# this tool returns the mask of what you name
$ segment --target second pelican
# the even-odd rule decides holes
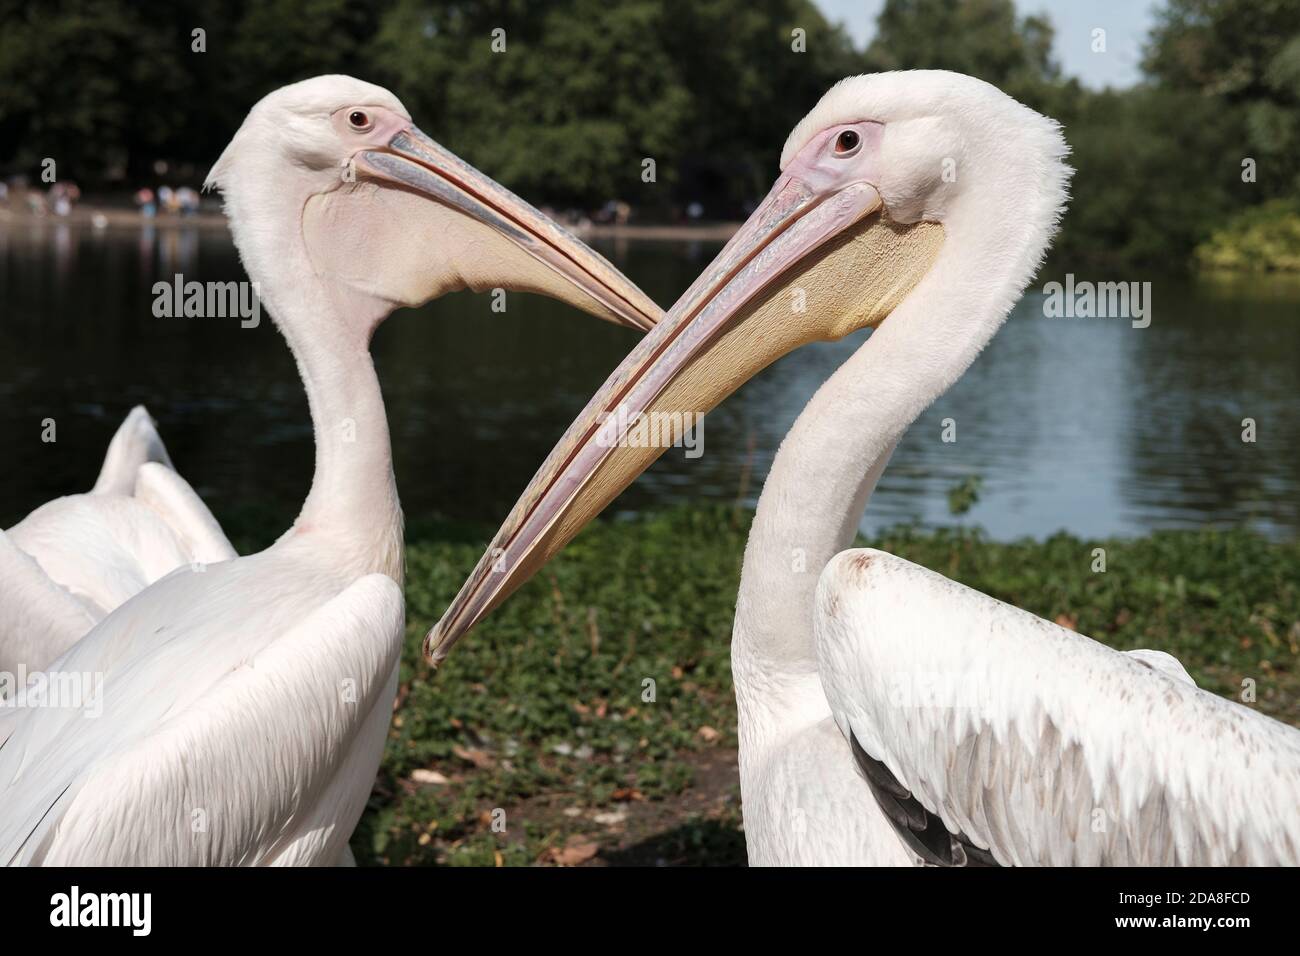
[[[622,442],[620,429],[656,414],[669,421],[705,412],[771,361],[807,342],[872,327],[871,336],[813,396],[780,447],[763,488],[746,549],[732,640],[745,832],[751,862],[763,864],[1022,864],[1211,865],[1300,863],[1300,731],[1195,687],[1174,659],[1152,651],[1122,653],[880,552],[848,550],[871,492],[901,436],[921,412],[959,378],[1004,321],[1041,262],[1067,197],[1066,145],[1057,125],[981,81],[947,72],[915,71],[849,78],[831,90],[789,135],[779,177],[763,204],[661,324],[620,366],[561,441],[426,644],[435,659],[556,552],[663,451]]]

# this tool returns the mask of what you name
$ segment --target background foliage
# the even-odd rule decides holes
[[[157,180],[160,160],[170,181],[198,182],[255,100],[281,84],[324,72],[350,72],[393,88],[427,132],[535,202],[591,209],[615,198],[632,203],[644,218],[676,218],[689,202],[701,202],[710,218],[739,217],[767,190],[787,131],[829,85],[845,75],[872,70],[940,67],[975,74],[1062,121],[1073,150],[1076,197],[1056,251],[1072,261],[1178,264],[1247,206],[1300,194],[1300,8],[1296,0],[1167,0],[1146,47],[1144,82],[1130,90],[1090,91],[1062,73],[1052,57],[1053,26],[1045,16],[1019,16],[1011,0],[886,0],[870,47],[862,52],[808,0],[556,0],[278,0],[220,3],[210,0],[0,0],[0,173],[34,173],[45,156],[58,157],[61,176],[100,189],[128,190]],[[656,159],[657,182],[641,182],[641,159]],[[1241,162],[1256,159],[1259,182],[1242,183]],[[492,53],[491,32],[506,29],[507,53]],[[806,53],[791,51],[791,30],[806,30]],[[205,29],[206,53],[191,52],[193,29]]]

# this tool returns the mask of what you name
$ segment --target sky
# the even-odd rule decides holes
[[[1140,79],[1141,49],[1160,3],[1156,0],[1014,0],[1020,15],[1047,14],[1055,28],[1055,56],[1066,74],[1076,76],[1087,86],[1093,88],[1130,86]],[[863,47],[874,35],[876,18],[884,4],[884,0],[814,0],[828,19],[844,24],[857,46]],[[1097,28],[1106,29],[1106,52],[1098,53],[1092,51],[1092,31]]]

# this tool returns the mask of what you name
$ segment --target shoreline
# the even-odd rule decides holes
[[[147,219],[134,209],[80,203],[66,217],[52,214],[36,215],[22,209],[0,207],[0,228],[33,228],[66,225],[99,230],[140,230],[147,227],[161,230],[194,229],[228,229],[227,220],[223,213],[210,210],[202,210],[191,215],[161,214]],[[560,222],[562,226],[580,238],[667,241],[707,241],[726,242],[739,228],[741,223],[715,222],[692,224],[572,224]]]
[[[169,232],[184,229],[229,230],[224,213],[210,207],[188,216],[166,213],[147,219],[135,209],[86,203],[79,204],[66,216],[34,214],[12,198],[7,205],[0,205],[0,229],[40,229],[62,225],[97,231],[140,231],[146,228]],[[735,222],[601,224],[597,223],[575,224],[556,220],[566,230],[585,241],[707,242],[726,243],[743,224]],[[1255,281],[1263,277],[1300,281],[1300,271],[1282,269],[1262,270],[1199,266],[1193,261],[1186,264],[1182,270],[1170,268],[1165,271],[1209,281],[1228,282]],[[1067,270],[1054,255],[1045,260],[1041,276],[1064,276]],[[1084,264],[1083,275],[1094,275],[1115,264],[1103,257]],[[1131,268],[1121,262],[1120,268]]]

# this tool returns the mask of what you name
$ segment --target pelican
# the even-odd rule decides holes
[[[764,202],[665,319],[624,361],[565,434],[426,643],[434,661],[552,556],[662,452],[622,440],[647,414],[705,412],[760,369],[803,343],[872,327],[866,342],[820,387],[783,441],[763,488],[745,552],[732,641],[744,827],[753,864],[1263,864],[1300,862],[1300,732],[1195,686],[1175,660],[1157,652],[1121,653],[880,551],[849,549],[870,493],[902,434],[924,409],[961,376],[1002,323],[1040,264],[1066,202],[1069,171],[1060,127],[979,80],[945,72],[918,71],[851,77],[834,86],[789,135],[780,174]]]
[[[137,406],[129,413],[112,438],[95,485],[89,493],[64,496],[44,504],[6,532],[0,530],[0,672],[37,671],[48,665],[127,599],[182,565],[215,563],[236,558],[236,553],[211,512],[173,465],[147,409]]]
[[[0,864],[329,864],[350,862],[347,842],[371,789],[388,727],[404,630],[402,518],[393,476],[389,430],[368,342],[389,312],[462,287],[543,291],[599,317],[645,330],[660,318],[656,307],[612,266],[532,208],[428,138],[389,91],[348,77],[328,76],[297,83],[270,94],[255,106],[209,174],[209,185],[220,187],[242,262],[294,354],[307,392],[317,445],[316,470],[303,509],[289,531],[267,550],[247,557],[178,569],[125,602],[54,662],[37,689],[22,688],[25,705],[0,710]]]

